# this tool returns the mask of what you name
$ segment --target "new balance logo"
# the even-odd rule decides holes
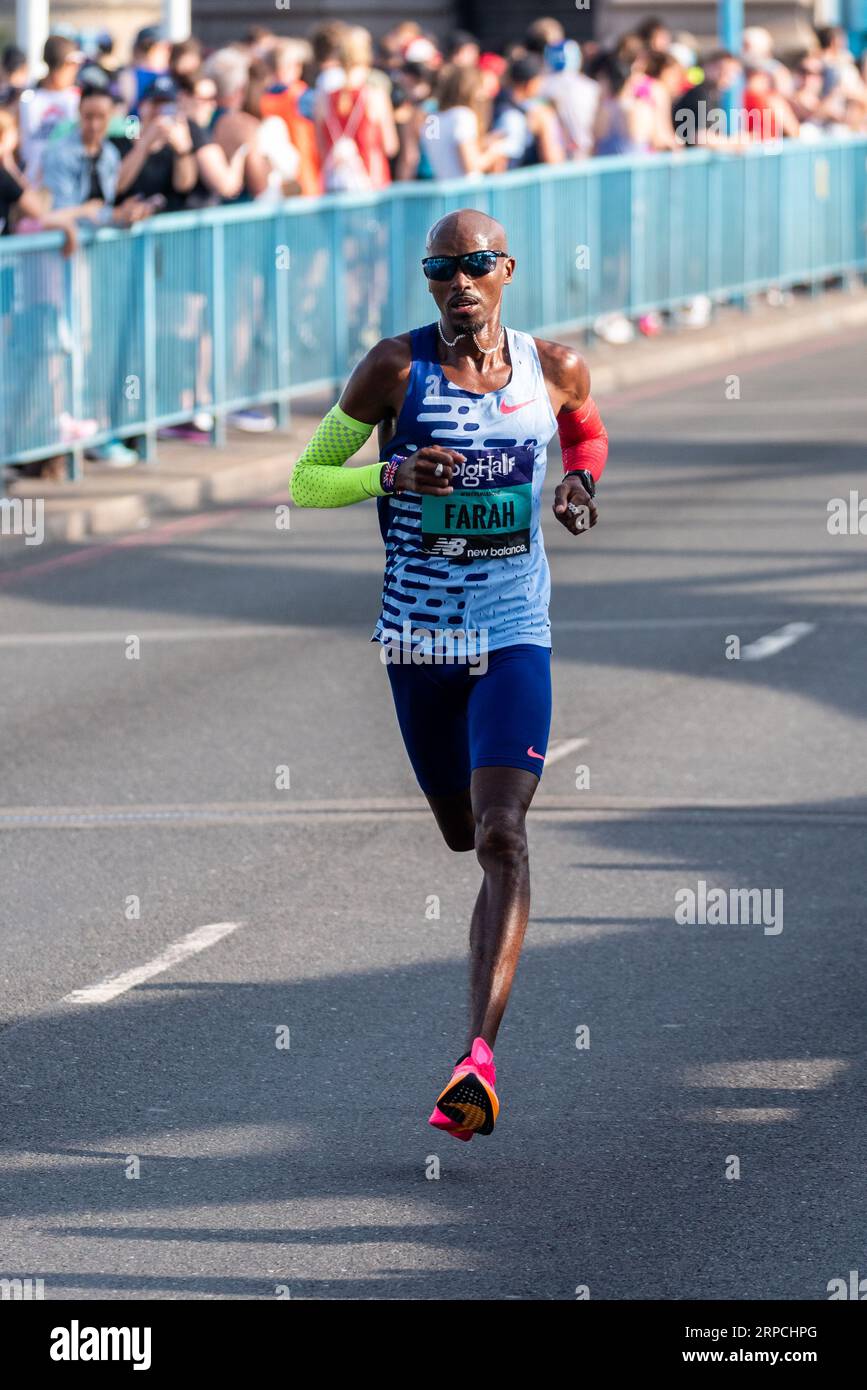
[[[430,553],[448,556],[455,556],[463,554],[466,547],[466,538],[452,538],[441,536],[436,539],[431,548]]]

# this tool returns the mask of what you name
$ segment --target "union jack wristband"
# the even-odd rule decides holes
[[[406,457],[406,455],[396,454],[384,465],[381,476],[381,486],[385,494],[393,494],[395,490],[395,479],[399,468]]]

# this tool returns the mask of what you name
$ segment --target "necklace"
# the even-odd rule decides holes
[[[478,351],[484,355],[489,355],[496,351],[500,346],[503,340],[504,330],[502,325],[497,341],[491,348],[483,348],[478,342],[475,333],[471,331],[471,336]],[[464,333],[460,333],[456,335],[455,339],[449,341],[445,336],[442,330],[441,322],[439,320],[437,326],[440,338],[447,347],[452,347],[456,344],[458,340],[467,335]]]
[[[453,347],[460,338],[467,336],[463,333],[459,333],[454,340],[451,341],[447,340],[442,330],[441,322],[439,320],[437,325],[440,338],[447,347]]]
[[[476,348],[484,355],[489,355],[497,350],[500,346],[502,342],[504,331],[502,325],[497,341],[492,347],[486,349],[481,346],[476,338],[475,333],[471,333]]]

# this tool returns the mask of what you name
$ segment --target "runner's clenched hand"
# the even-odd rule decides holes
[[[582,534],[598,522],[598,510],[595,503],[577,477],[567,476],[556,488],[553,509],[555,516],[573,535]],[[570,511],[570,506],[578,509]]]
[[[429,446],[418,450],[404,460],[398,469],[395,479],[395,492],[409,492],[439,496],[447,495],[453,492],[450,480],[458,464],[465,461],[465,456],[453,450],[438,446]]]

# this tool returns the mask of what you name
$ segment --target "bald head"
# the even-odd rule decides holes
[[[429,254],[440,254],[453,255],[481,249],[508,250],[506,232],[501,223],[482,212],[472,209],[461,209],[445,215],[430,228],[426,240],[426,247]]]

